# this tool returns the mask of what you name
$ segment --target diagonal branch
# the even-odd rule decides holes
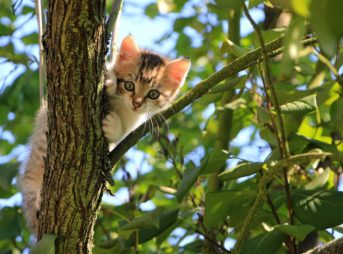
[[[217,84],[228,77],[260,62],[263,61],[262,53],[262,49],[258,48],[234,60],[217,72],[213,74],[206,79],[200,82],[183,96],[177,100],[167,109],[161,112],[161,116],[157,115],[153,116],[153,121],[157,123],[160,126],[164,124],[164,120],[169,118],[191,104],[206,93]],[[110,152],[109,155],[111,166],[112,168],[120,158],[145,135],[148,131],[145,127],[146,123],[144,123],[131,133]],[[280,53],[283,41],[283,37],[281,37],[265,45],[265,50],[270,57]],[[304,46],[313,44],[317,42],[316,38],[302,40]]]
[[[343,237],[334,240],[328,243],[327,243],[323,246],[318,247],[308,251],[305,253],[303,254],[324,254],[337,253],[341,253],[343,249]]]

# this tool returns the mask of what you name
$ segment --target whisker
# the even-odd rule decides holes
[[[152,120],[152,115],[149,111],[148,115],[149,119],[150,126],[149,124],[150,128],[150,132],[153,138],[154,133],[153,132],[154,128],[154,124]]]
[[[158,122],[155,118],[155,122],[156,128],[155,129],[156,137],[154,138],[158,138],[159,134],[159,127]],[[156,114],[158,113],[154,114],[154,115],[158,115]]]
[[[157,113],[159,114],[159,116],[163,121],[163,122],[167,128],[167,132],[169,132],[169,127],[167,123],[167,120],[161,112]]]

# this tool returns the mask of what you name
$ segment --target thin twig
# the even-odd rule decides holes
[[[46,82],[46,74],[45,57],[43,45],[42,40],[42,36],[44,32],[45,28],[45,26],[43,20],[43,14],[42,10],[43,8],[42,1],[40,0],[35,0],[35,5],[37,20],[38,25],[39,45],[39,89],[40,101],[41,107],[44,103],[44,86]]]
[[[274,88],[272,84],[271,74],[269,66],[269,59],[268,54],[265,48],[265,45],[263,37],[259,28],[251,16],[248,9],[243,2],[243,10],[246,16],[253,27],[256,33],[259,40],[263,55],[263,60],[264,68],[262,68],[262,79],[264,82],[267,100],[272,103],[277,113],[276,115],[278,122],[278,126],[272,121],[275,129],[279,147],[280,153],[282,159],[287,159],[289,156],[289,150],[286,135],[285,129],[283,121],[280,107],[276,93]],[[283,168],[284,185],[287,198],[287,205],[289,216],[290,225],[294,225],[294,213],[291,200],[290,187],[288,182],[287,167]],[[291,250],[294,254],[296,251],[296,246],[294,238],[292,239],[293,245]],[[269,100],[268,95],[268,89],[270,92],[270,96],[272,100]],[[273,121],[273,117],[271,114],[271,118]],[[268,111],[270,112],[270,108]]]
[[[169,107],[159,114],[152,117],[155,122],[160,126],[169,118],[185,108],[204,95],[214,86],[228,77],[248,68],[262,61],[261,54],[261,48],[248,52],[248,53],[234,60],[217,72],[213,74],[206,79],[200,82],[183,96],[177,100]],[[148,131],[144,126],[148,123],[144,123],[131,133],[116,146],[109,154],[110,163],[112,168],[125,153],[129,149],[135,145],[142,137],[148,133]],[[283,37],[280,37],[273,41],[266,44],[265,48],[267,52],[271,52],[273,56],[281,52],[280,48],[282,47]],[[318,42],[316,38],[311,38],[301,41],[305,45],[310,45]]]
[[[120,14],[122,10],[122,6],[123,2],[122,0],[114,0],[112,7],[106,26],[106,33],[108,34],[112,33],[111,39],[110,52],[110,61],[112,62],[117,51],[116,40],[118,36],[118,30],[120,18]]]
[[[341,87],[343,87],[343,80],[338,71],[332,64],[329,59],[324,56],[324,55],[319,52],[315,50],[316,51],[314,51],[320,61],[325,64],[332,73],[335,76],[336,80]]]

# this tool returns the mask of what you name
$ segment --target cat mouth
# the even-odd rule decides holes
[[[139,107],[137,108],[132,106],[131,109],[133,112],[137,113],[141,113],[142,109],[143,108]]]

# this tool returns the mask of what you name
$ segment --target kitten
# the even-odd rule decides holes
[[[156,54],[146,51],[141,51],[132,36],[128,36],[123,39],[118,56],[115,61],[108,65],[107,78],[105,83],[106,93],[108,95],[110,104],[110,112],[103,121],[103,130],[106,137],[110,143],[117,143],[140,124],[144,119],[161,110],[168,106],[174,99],[178,93],[179,89],[183,83],[190,67],[190,61],[186,59],[179,59],[171,61]]]
[[[110,108],[108,114],[103,121],[102,129],[109,143],[114,143],[116,144],[138,125],[146,116],[149,116],[163,109],[170,104],[176,96],[180,88],[184,81],[190,67],[190,61],[185,59],[179,59],[171,61],[156,54],[141,50],[131,36],[128,36],[123,39],[117,59],[108,65],[106,74],[105,89]],[[47,123],[47,110],[46,106],[42,106],[38,113],[33,133],[30,139],[30,149],[28,157],[22,166],[23,172],[19,179],[19,184],[22,190],[23,198],[23,211],[27,222],[33,233],[36,234],[38,229],[38,217],[41,201],[41,191],[45,166],[44,158],[47,150],[47,139],[46,134],[48,130]]]

